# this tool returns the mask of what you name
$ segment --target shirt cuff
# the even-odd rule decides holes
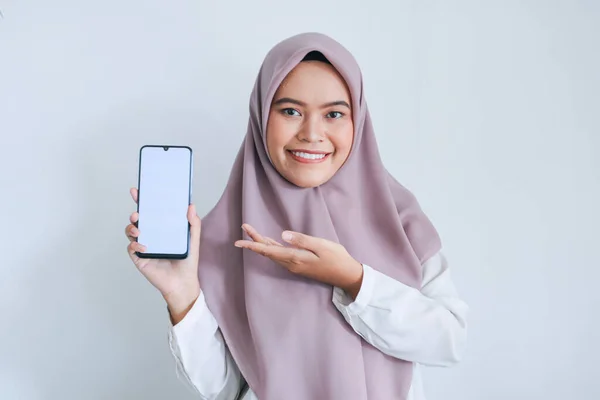
[[[198,334],[197,330],[200,326],[203,331],[215,331],[218,329],[218,325],[207,306],[203,292],[201,291],[198,297],[191,308],[182,320],[175,325],[170,324],[172,332],[177,338],[186,338],[189,336]]]
[[[363,277],[360,290],[354,301],[351,298],[344,290],[338,287],[334,287],[333,294],[333,303],[344,316],[354,316],[359,314],[368,306],[372,299],[376,282],[376,275],[373,269],[367,265],[363,265]]]

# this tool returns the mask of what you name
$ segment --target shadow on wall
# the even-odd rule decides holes
[[[137,184],[138,147],[148,143],[188,144],[195,150],[195,199],[201,216],[215,203],[224,187],[239,143],[237,134],[229,143],[213,139],[227,137],[228,133],[210,116],[196,109],[164,109],[125,107],[98,120],[89,120],[73,129],[70,135],[74,139],[69,155],[69,193],[60,195],[71,203],[73,215],[62,218],[69,226],[56,226],[57,235],[38,247],[33,262],[27,264],[32,273],[30,281],[22,283],[24,301],[14,305],[6,326],[16,326],[26,336],[18,339],[28,348],[15,348],[4,360],[8,361],[9,369],[0,365],[1,376],[8,377],[10,384],[4,385],[28,399],[135,399],[193,398],[191,392],[176,378],[175,365],[170,355],[167,340],[168,318],[165,305],[159,294],[134,267],[126,252],[127,241],[124,229],[135,206],[129,195],[129,188]]]

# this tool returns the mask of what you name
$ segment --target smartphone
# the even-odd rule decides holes
[[[191,200],[192,190],[193,150],[187,146],[159,145],[146,145],[141,147],[139,154],[138,193],[138,228],[140,232],[137,241],[147,247],[145,252],[135,252],[139,258],[184,259],[188,256],[190,242],[190,227],[187,217],[188,210]]]

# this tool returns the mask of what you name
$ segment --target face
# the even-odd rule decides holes
[[[352,145],[354,133],[350,94],[345,81],[331,65],[317,61],[303,61],[289,73],[276,92],[271,105],[267,127],[267,146],[269,155],[276,169],[285,179],[299,187],[308,188],[316,187],[328,181],[335,174],[348,158]]]

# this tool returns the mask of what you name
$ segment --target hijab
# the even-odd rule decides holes
[[[386,355],[368,343],[352,329],[332,302],[333,290],[331,286],[296,275],[267,258],[250,251],[234,247],[234,242],[243,238],[241,224],[248,223],[263,235],[278,238],[285,229],[295,231],[341,243],[355,259],[407,285],[420,289],[423,262],[440,250],[441,243],[435,228],[424,214],[414,196],[388,173],[381,160],[363,90],[362,74],[355,59],[341,44],[324,34],[306,33],[287,38],[269,51],[261,67],[250,98],[250,114],[246,137],[235,160],[227,186],[215,207],[203,218],[198,275],[207,305],[217,321],[228,348],[247,383],[260,400],[374,400],[405,399],[412,382],[412,363]],[[271,162],[266,147],[266,129],[271,103],[277,89],[289,72],[311,52],[320,52],[343,77],[351,93],[354,128],[354,140],[347,161],[329,181],[315,188],[299,188],[280,175]]]

